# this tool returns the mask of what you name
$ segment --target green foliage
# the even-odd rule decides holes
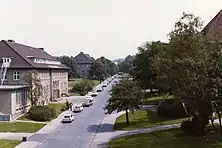
[[[170,100],[169,98],[168,100],[164,100],[160,105],[157,110],[158,111],[158,115],[162,117],[175,118],[182,118],[187,117],[186,111],[184,109],[180,101],[178,100],[172,99]]]
[[[119,83],[115,85],[111,91],[111,96],[107,102],[107,104],[104,109],[106,109],[108,114],[110,114],[114,111],[117,110],[117,112],[124,111],[126,111],[126,122],[129,123],[128,114],[127,110],[134,112],[135,109],[139,109],[140,107],[138,106],[142,104],[142,102],[143,94],[135,81],[127,79],[121,79]]]
[[[196,113],[199,118],[200,122],[207,121],[212,114],[212,108],[210,98],[216,94],[215,90],[217,90],[219,85],[221,82],[220,75],[221,71],[220,62],[222,55],[222,48],[221,44],[216,41],[212,42],[207,41],[205,37],[199,32],[202,26],[202,22],[199,18],[189,14],[184,14],[179,21],[175,25],[175,29],[169,34],[170,40],[167,50],[163,54],[156,56],[152,63],[152,67],[157,75],[157,82],[158,86],[163,88],[166,90],[171,90],[171,92],[175,97],[180,99],[194,109]]]
[[[67,99],[65,103],[65,104],[61,109],[61,111],[65,111],[71,109],[72,105],[73,105],[71,101],[70,103]]]
[[[56,110],[53,108],[51,108],[47,106],[34,106],[33,108],[32,106],[29,112],[29,117],[31,120],[38,121],[48,121],[56,117]]]
[[[153,89],[157,87],[155,84],[156,77],[156,73],[153,70],[151,66],[152,62],[155,58],[157,56],[162,54],[166,49],[168,45],[168,44],[158,41],[156,42],[146,42],[140,46],[138,48],[138,52],[136,55],[134,60],[133,61],[133,66],[132,75],[136,80],[140,82],[142,87],[147,89],[148,88]]]
[[[77,83],[73,86],[72,91],[73,92],[77,93],[83,96],[84,95],[86,94],[93,89],[94,83],[95,82],[87,80],[83,80],[79,83]]]
[[[75,61],[73,57],[71,56],[72,57],[66,56],[59,56],[61,57],[57,57],[57,61],[58,59],[62,64],[66,65],[69,69],[69,74],[68,72],[69,79],[76,77],[78,77],[77,71],[76,70],[76,66],[77,66]]]
[[[91,69],[91,77],[95,78],[99,80],[103,80],[107,77],[113,75],[117,73],[117,65],[111,61],[105,58],[105,57],[101,57],[97,59],[96,60],[93,64],[93,65]]]
[[[39,76],[39,73],[35,70],[31,70],[33,71],[28,71],[24,76],[24,80],[28,88],[28,98],[29,98],[31,102],[31,106],[34,106],[38,104],[39,103],[39,99],[43,93],[43,91]]]
[[[131,72],[133,68],[133,61],[135,57],[130,55],[128,55],[125,59],[125,60],[119,63],[118,64],[118,68],[120,72],[127,73],[131,73]]]

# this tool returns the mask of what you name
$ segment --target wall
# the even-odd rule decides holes
[[[78,64],[77,67],[77,71],[79,74],[81,78],[89,78],[90,76],[90,72],[92,65],[93,64]]]
[[[4,114],[11,114],[11,95],[10,91],[0,91],[0,112]]]

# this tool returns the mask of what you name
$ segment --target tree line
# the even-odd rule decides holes
[[[191,110],[191,114],[187,115],[188,120],[182,122],[182,128],[190,130],[188,133],[203,135],[205,127],[211,120],[213,125],[213,113],[216,113],[219,119],[221,135],[222,133],[222,129],[220,115],[222,111],[222,101],[220,95],[222,75],[222,44],[220,40],[216,38],[213,41],[208,39],[201,30],[203,26],[203,22],[200,18],[193,15],[184,13],[182,17],[175,24],[175,28],[168,34],[169,42],[165,43],[160,41],[146,42],[139,46],[136,55],[130,56],[132,55],[127,56],[124,61],[118,64],[119,70],[120,72],[129,73],[138,84],[141,89],[150,89],[151,93],[153,89],[157,89],[160,95],[168,93],[174,96],[174,98],[180,101],[185,110],[188,108]],[[127,92],[132,95],[129,96],[125,93],[118,95],[114,92],[120,92],[119,88],[124,84],[121,84],[112,91],[112,96],[106,108],[109,113],[116,109],[123,110],[132,109],[130,110],[136,109],[141,101],[135,100],[138,99],[137,94],[131,94],[131,88],[138,88],[136,87],[130,87],[124,86],[123,90],[129,89]],[[128,83],[134,84],[131,82],[125,82],[125,86]],[[126,101],[119,102],[120,98]],[[131,101],[125,99],[129,97]]]
[[[111,76],[117,73],[118,72],[118,68],[116,64],[110,60],[104,57],[99,57],[101,58],[96,59],[94,63],[92,65],[90,73],[90,77],[96,79],[100,80],[104,80],[106,77]],[[61,61],[61,63],[65,65],[69,68],[70,68],[68,75],[69,75],[69,79],[72,78],[79,77],[78,73],[77,72],[77,64],[74,58],[74,57],[65,56],[61,56],[56,58],[60,61]]]

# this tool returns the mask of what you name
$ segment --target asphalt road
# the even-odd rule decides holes
[[[80,113],[75,113],[74,116],[75,116],[75,120],[71,123],[63,124],[61,123],[57,129],[51,134],[46,136],[46,138],[44,141],[38,148],[88,148],[90,144],[95,136],[98,129],[100,122],[106,117],[105,112],[103,108],[107,101],[109,97],[109,92],[107,92],[111,89],[113,82],[113,80],[103,91],[99,93],[97,97],[94,98],[94,104],[90,107],[84,108],[84,111]]]

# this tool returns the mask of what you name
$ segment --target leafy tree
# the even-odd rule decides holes
[[[61,56],[56,58],[60,61],[61,61],[61,63],[65,65],[69,68],[70,68],[69,73],[68,72],[69,79],[77,76],[76,65],[77,67],[77,65],[73,57],[71,56],[72,57],[66,56]]]
[[[131,72],[133,68],[133,61],[135,57],[130,55],[128,55],[125,59],[125,60],[119,63],[118,64],[119,71],[125,73],[131,73]]]
[[[105,58],[105,57],[101,57],[97,59],[96,60],[93,64],[92,68],[91,69],[91,74],[92,78],[94,76],[98,79],[102,80],[111,75],[113,75],[117,73],[117,65],[111,61]]]
[[[139,109],[139,105],[141,105],[143,94],[135,81],[128,79],[122,79],[116,86],[115,85],[111,91],[111,96],[109,100],[106,102],[109,103],[105,106],[105,110],[106,108],[108,114],[110,114],[114,111],[117,110],[117,112],[124,111],[126,112],[126,123],[129,124],[129,121],[128,110],[134,112],[135,109]]]
[[[28,96],[31,102],[31,106],[36,106],[38,103],[40,96],[41,98],[42,92],[42,86],[40,81],[39,74],[36,70],[31,70],[33,71],[27,71],[29,72],[25,73],[24,78],[26,84],[28,88]]]
[[[105,78],[105,69],[102,63],[103,62],[101,62],[97,60],[93,63],[93,64],[91,68],[91,75],[92,77],[100,80],[104,80]]]
[[[156,75],[151,66],[152,62],[155,58],[157,56],[160,54],[162,54],[165,49],[167,48],[167,44],[159,41],[155,42],[146,42],[140,46],[138,48],[138,52],[136,55],[134,60],[133,61],[133,67],[132,74],[135,79],[140,82],[141,86],[144,88],[150,88],[152,93],[152,89],[155,88],[156,88],[155,82],[156,78]]]
[[[195,119],[199,120],[200,133],[203,133],[204,128],[209,121],[209,118],[212,114],[212,107],[211,103],[210,98],[215,95],[215,90],[217,90],[220,82],[221,82],[218,72],[218,67],[219,61],[222,56],[222,49],[220,45],[216,42],[208,42],[204,36],[199,32],[202,26],[202,21],[197,17],[193,15],[184,13],[180,20],[175,25],[175,29],[169,34],[170,38],[169,47],[166,52],[162,55],[156,57],[152,65],[152,66],[157,74],[157,81],[158,85],[168,89],[170,88],[174,96],[179,99],[193,108],[194,112]]]

